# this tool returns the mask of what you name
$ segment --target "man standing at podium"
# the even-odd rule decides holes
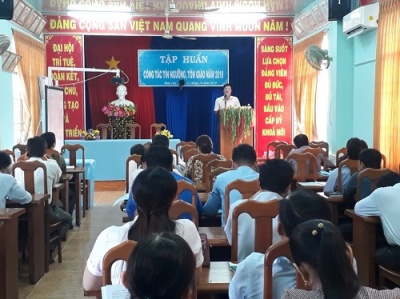
[[[228,83],[223,86],[223,91],[224,95],[220,97],[216,98],[215,103],[214,112],[218,113],[217,112],[222,109],[231,108],[236,108],[240,107],[240,103],[238,98],[234,96],[231,96],[232,90],[231,85]]]

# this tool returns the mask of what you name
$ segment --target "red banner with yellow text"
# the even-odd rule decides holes
[[[98,17],[94,14],[85,14],[79,17],[63,16],[46,16],[47,22],[45,29],[47,33],[87,34],[94,35],[98,34],[103,35],[162,35],[168,29],[171,35],[186,36],[239,36],[292,35],[292,29],[291,24],[294,18],[290,17],[265,17],[258,19],[254,17],[248,18],[243,17],[223,19],[219,18],[212,19],[201,17],[180,17],[170,16],[168,23],[168,28],[164,17],[131,17],[127,19],[107,17]]]
[[[45,35],[45,39],[47,59],[47,67],[70,67],[71,71],[52,70],[52,77],[53,83],[64,89],[64,105],[65,139],[80,139],[82,130],[85,130],[84,113],[84,73],[81,71],[76,71],[72,68],[80,68],[84,67],[83,62],[83,36],[79,35]]]
[[[256,115],[255,138],[256,155],[260,157],[264,155],[268,143],[274,141],[285,141],[291,144],[292,132],[292,79],[293,37],[256,37],[256,101],[255,105]]]

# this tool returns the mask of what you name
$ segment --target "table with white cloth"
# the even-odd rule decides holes
[[[149,139],[105,139],[103,140],[65,140],[65,144],[80,144],[84,146],[85,150],[85,160],[92,159],[96,160],[96,170],[94,176],[94,181],[104,181],[125,180],[126,171],[125,168],[126,159],[130,154],[130,148],[136,144],[144,144],[153,140]],[[170,139],[170,149],[176,149],[176,144],[181,141],[178,139]]]
[[[85,157],[85,179],[90,181],[89,187],[89,191],[90,197],[89,207],[93,207],[94,201],[94,185],[96,169],[96,160],[94,159],[86,159]],[[82,159],[77,159],[77,165],[78,167],[82,167]],[[68,151],[66,151],[65,154],[66,158],[65,159],[67,165],[69,164]],[[86,153],[85,156],[86,158]]]

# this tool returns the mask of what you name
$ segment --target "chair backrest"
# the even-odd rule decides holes
[[[317,176],[317,171],[318,167],[317,160],[314,154],[305,152],[302,153],[293,153],[287,156],[286,160],[289,161],[293,159],[296,163],[296,167],[295,174],[294,178],[299,182],[303,182],[311,180],[316,182]]]
[[[213,188],[213,186],[216,176],[225,172],[231,170],[231,168],[218,167],[210,172],[209,179],[210,185],[209,190],[211,191]],[[207,193],[207,190],[206,191]]]
[[[85,147],[79,144],[66,144],[61,147],[61,154],[65,155],[64,154],[66,150],[69,152],[69,165],[72,166],[77,166],[77,154],[81,149],[82,168],[85,164]]]
[[[192,197],[191,195],[192,200],[192,204],[195,208],[196,206],[196,199],[197,193],[196,186],[193,184],[187,181],[182,179],[182,180],[177,181],[178,186],[176,198],[174,199],[178,200],[180,199],[179,196],[183,191],[188,190],[192,193]]]
[[[192,218],[192,222],[198,227],[198,212],[195,206],[192,205],[182,200],[174,200],[171,205],[171,206],[169,210],[169,215],[170,219],[175,220],[179,219],[183,214],[190,214]]]
[[[199,154],[199,150],[196,148],[191,148],[184,152],[184,162],[188,162],[189,158],[198,154]]]
[[[110,124],[101,123],[96,126],[96,128],[99,132],[100,130],[100,138],[103,139],[108,139],[108,132],[110,129],[110,139],[113,139],[113,128],[111,124]]]
[[[232,190],[236,190],[240,193],[241,193],[243,199],[248,199],[260,190],[259,182],[258,179],[250,181],[240,180],[242,179],[238,179],[226,185],[224,198],[225,204],[225,222],[228,218],[230,205],[230,193]]]
[[[102,265],[102,273],[103,285],[112,285],[111,278],[111,269],[114,262],[121,260],[127,262],[130,256],[132,251],[137,243],[131,240],[128,240],[112,248],[107,252],[103,258]]]
[[[12,150],[6,149],[3,150],[0,150],[0,151],[5,153],[10,156],[10,157],[12,161],[13,164],[15,161],[15,154]]]
[[[17,144],[12,147],[12,151],[14,152],[14,157],[15,155],[15,149],[19,149],[22,156],[23,155],[27,152],[27,145],[23,144]]]
[[[212,160],[206,164],[206,170],[207,176],[205,177],[206,181],[206,188],[205,192],[210,192],[212,188],[213,182],[215,175],[211,181],[210,175],[212,171],[220,167],[228,169],[232,168],[232,164],[233,164],[232,160],[225,160],[215,159],[213,160]]]
[[[220,156],[216,154],[210,154],[206,155],[202,154],[198,153],[200,154],[195,155],[192,159],[191,177],[194,181],[195,177],[195,167],[196,161],[200,161],[202,164],[202,178],[201,182],[206,184],[209,176],[209,173],[207,167],[207,163],[213,160],[221,158],[220,157]]]
[[[273,278],[272,280],[273,262],[279,257],[284,257],[288,258],[292,262],[294,262],[290,249],[289,244],[289,239],[285,239],[280,242],[269,247],[265,254],[264,261],[264,299],[273,299]],[[299,289],[309,290],[309,288],[305,286],[305,284],[300,274],[296,270],[296,288]]]
[[[183,157],[184,162],[187,162],[186,157],[187,152],[190,150],[195,149],[197,150],[197,146],[192,144],[189,144],[181,146],[181,154]]]
[[[246,213],[255,220],[254,241],[254,248],[255,252],[263,253],[272,245],[273,231],[273,219],[278,215],[279,205],[279,201],[278,199],[265,202],[261,202],[249,199],[245,201],[234,208],[232,215],[232,233],[231,256],[232,261],[238,261],[238,231],[239,223],[238,218],[242,213]]]
[[[327,167],[327,157],[325,149],[324,149],[320,147],[310,147],[301,152],[304,153],[311,153],[316,157],[318,165],[318,167],[317,171],[320,171],[322,166],[326,171]]]
[[[150,136],[152,136],[156,134],[156,133],[160,131],[163,126],[166,127],[166,125],[162,123],[153,123],[150,127]]]
[[[309,147],[314,148],[320,148],[324,149],[325,155],[327,158],[329,155],[329,144],[325,141],[312,141],[309,143]]]
[[[129,132],[130,139],[141,139],[141,126],[139,124],[135,123],[136,124],[127,124],[126,127],[126,131]],[[136,128],[138,132],[138,138],[136,138]]]
[[[39,161],[19,161],[21,162],[14,163],[12,166],[12,174],[15,178],[15,171],[18,167],[19,168],[23,171],[24,179],[25,190],[32,194],[37,194],[41,193],[37,190],[35,190],[35,172],[38,168],[42,169],[43,175],[43,194],[48,194],[49,192],[47,184],[47,170],[45,164]]]
[[[266,153],[266,158],[269,159],[270,159],[271,156],[275,157],[275,151],[277,146],[282,145],[288,145],[288,143],[284,141],[272,141],[274,142],[270,142],[267,144]],[[273,156],[272,154],[272,148],[274,152]]]
[[[180,158],[184,159],[183,158],[182,147],[186,145],[190,145],[194,147],[195,149],[196,147],[196,143],[192,141],[184,142],[186,141],[182,141],[176,144],[176,149],[175,149],[178,154],[179,154]]]
[[[382,161],[381,162],[381,166],[382,168],[386,168],[386,162],[387,160],[385,155],[381,153]]]
[[[355,200],[358,201],[361,199],[361,189],[360,191],[361,185],[361,181],[365,178],[366,178],[370,181],[371,187],[371,191],[375,190],[377,188],[377,184],[381,176],[390,172],[391,170],[386,168],[382,169],[378,169],[366,168],[359,173],[357,177],[357,189],[355,197]]]
[[[340,148],[338,151],[337,149],[336,156],[336,166],[338,167],[340,163],[340,161],[339,163],[341,157],[347,154],[347,148],[345,147]]]
[[[345,166],[349,168],[350,170],[350,174],[353,174],[357,172],[358,171],[359,161],[359,160],[346,159],[340,163],[338,167],[337,187],[337,189],[340,193],[342,190],[342,168]]]
[[[172,155],[175,156],[175,164],[178,165],[179,165],[179,158],[178,154],[175,150],[171,149],[170,150]]]
[[[129,156],[126,161],[126,174],[125,179],[126,187],[125,192],[128,193],[131,186],[130,186],[132,182],[130,180],[131,175],[133,171],[133,167],[130,167],[132,161],[136,163],[136,169],[138,169],[141,164],[141,155],[134,154],[134,155]]]
[[[290,151],[296,148],[294,145],[290,144],[284,145],[286,144],[280,144],[282,145],[278,145],[275,149],[275,159],[284,159],[289,155]]]

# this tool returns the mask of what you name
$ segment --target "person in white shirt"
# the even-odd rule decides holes
[[[232,88],[230,84],[225,84],[223,87],[223,91],[224,95],[220,97],[216,98],[215,102],[214,111],[216,114],[219,110],[229,108],[236,108],[240,107],[240,103],[238,98],[234,96],[231,95],[232,91]]]
[[[249,199],[261,202],[265,202],[276,199],[281,199],[288,193],[294,174],[293,170],[289,163],[280,159],[272,159],[267,161],[259,167],[259,179],[260,191]],[[238,263],[243,260],[254,251],[254,235],[255,226],[254,219],[244,212],[238,219],[239,224],[238,235]],[[232,214],[236,206],[246,201],[248,199],[243,199],[235,202],[230,206],[228,218],[224,229],[228,240],[232,246]],[[278,233],[277,229],[278,223],[278,217],[273,218],[273,244],[279,242],[281,238]]]
[[[8,174],[8,168],[11,164],[11,159],[9,155],[4,152],[0,151],[0,208],[6,208],[6,200],[8,199],[21,204],[26,204],[32,201],[32,195],[19,185],[14,177]]]
[[[393,172],[391,172],[382,176],[379,181],[376,189],[368,196],[357,202],[354,209],[357,214],[364,216],[379,216],[381,220],[384,234],[388,244],[378,247],[375,256],[377,263],[385,267],[386,268],[399,271],[400,269],[400,174]]]
[[[35,192],[39,194],[50,194],[50,197],[48,201],[48,212],[50,225],[51,224],[61,221],[62,222],[60,234],[62,237],[68,231],[72,223],[72,218],[69,213],[56,206],[56,204],[52,200],[52,187],[59,182],[62,172],[56,160],[54,160],[45,156],[47,145],[46,141],[41,137],[36,137],[28,139],[27,145],[27,154],[28,160],[25,162],[38,161],[45,165],[47,173],[47,190],[44,190],[43,173],[41,169],[37,169],[34,176]],[[21,186],[25,186],[24,179],[24,175],[21,169],[17,168],[15,172],[16,179]]]

